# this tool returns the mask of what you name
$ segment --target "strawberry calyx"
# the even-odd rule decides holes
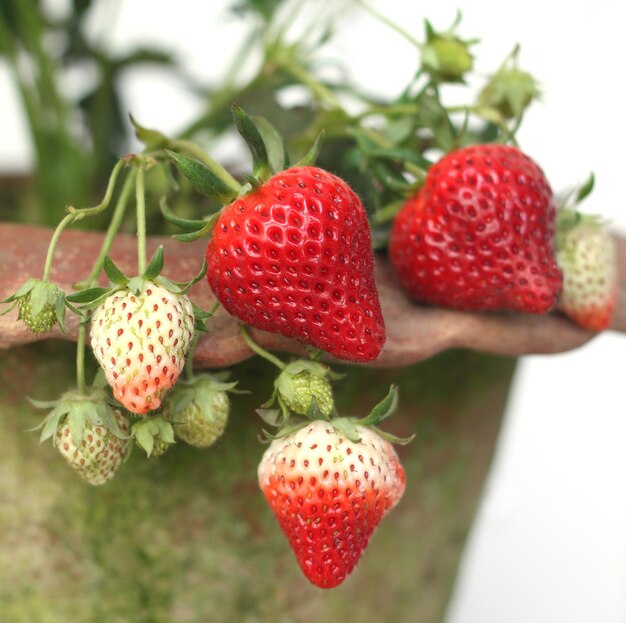
[[[233,104],[231,111],[236,129],[248,146],[252,159],[252,175],[244,175],[244,183],[240,184],[218,163],[205,154],[193,153],[204,161],[185,155],[170,148],[164,150],[170,160],[196,191],[205,196],[216,200],[225,207],[238,198],[255,191],[274,175],[291,167],[308,166],[313,165],[318,155],[324,132],[321,131],[308,151],[298,162],[292,165],[283,140],[277,130],[263,117],[252,117],[239,105]],[[222,213],[223,208],[208,215],[206,219],[184,219],[176,216],[168,206],[166,201],[162,199],[160,207],[164,219],[188,231],[172,236],[178,241],[189,242],[211,235],[214,226]],[[173,141],[170,147],[175,147]]]
[[[486,119],[491,119],[498,123],[514,119],[519,119],[530,104],[541,96],[541,91],[535,78],[529,73],[519,68],[518,61],[520,46],[516,45],[513,50],[505,59],[499,68],[490,78],[479,94],[477,100],[476,113]]]
[[[277,409],[260,409],[256,411],[266,424],[278,428],[276,433],[272,434],[264,430],[265,439],[270,441],[286,437],[306,426],[312,421],[322,420],[328,423],[338,432],[354,443],[359,443],[361,439],[360,427],[372,429],[380,436],[391,443],[405,445],[414,440],[415,434],[405,439],[379,429],[379,425],[394,414],[397,408],[399,400],[399,393],[397,385],[392,385],[388,393],[370,412],[367,416],[360,418],[339,415],[335,409],[329,417],[324,417],[320,410],[317,400],[313,397],[308,411],[305,417],[287,417]]]
[[[30,430],[37,430],[41,429],[40,442],[44,442],[55,435],[60,426],[67,422],[75,444],[79,446],[82,442],[87,424],[94,426],[103,426],[120,439],[126,439],[130,438],[121,429],[116,419],[113,406],[111,406],[107,392],[102,387],[92,386],[82,391],[75,389],[67,391],[58,399],[54,401],[41,401],[28,398],[31,404],[37,408],[51,410],[40,425]]]
[[[477,40],[464,40],[457,36],[455,31],[461,20],[461,15],[459,11],[453,24],[447,31],[437,32],[427,19],[425,23],[426,42],[421,47],[421,56],[422,70],[429,74],[432,80],[439,83],[463,83],[465,74],[472,70],[474,58],[469,49]]]
[[[172,423],[168,421],[161,415],[158,415],[135,421],[131,427],[131,436],[135,439],[135,444],[144,450],[148,457],[158,457],[164,454],[175,441],[174,429]]]
[[[9,312],[17,305],[19,310],[18,319],[22,320],[29,330],[37,335],[47,332],[58,323],[62,331],[65,332],[66,295],[64,291],[55,284],[46,280],[34,279],[29,279],[12,295],[1,302],[7,304],[12,303],[0,316]]]
[[[253,340],[247,328],[242,325],[239,330],[247,345],[257,354],[278,367],[281,371],[274,381],[274,389],[271,396],[258,411],[264,420],[274,426],[283,426],[288,422],[292,413],[298,416],[304,416],[315,419],[328,419],[336,411],[330,381],[342,379],[344,375],[333,372],[328,366],[317,361],[312,360],[298,359],[286,364],[278,358],[261,347]],[[276,401],[280,409],[271,409]]]

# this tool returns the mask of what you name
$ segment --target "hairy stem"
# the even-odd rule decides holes
[[[142,165],[139,165],[136,175],[136,210],[137,232],[138,275],[142,275],[145,272],[147,263],[146,230],[145,203],[145,189],[144,170]]]
[[[268,361],[272,363],[282,370],[285,368],[285,364],[279,359],[258,345],[252,338],[246,326],[240,324],[240,332],[248,347],[254,352]]]
[[[82,284],[85,287],[91,287],[96,283],[102,269],[105,257],[109,254],[115,237],[123,220],[128,203],[129,198],[135,182],[136,173],[133,169],[129,174],[125,181],[117,201],[116,206],[98,256],[88,277]]]
[[[85,346],[87,326],[87,319],[84,315],[80,321],[78,333],[76,356],[76,375],[77,387],[80,394],[84,394],[86,386],[85,379]]]

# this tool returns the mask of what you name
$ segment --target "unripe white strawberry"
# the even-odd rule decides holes
[[[121,438],[116,435],[103,423],[93,424],[89,420],[85,422],[82,432],[82,439],[78,444],[72,434],[68,417],[58,428],[54,437],[54,444],[68,464],[76,471],[79,476],[92,485],[102,485],[113,476],[125,458],[130,447],[130,438]],[[115,410],[113,414],[121,432],[127,435],[129,431],[129,425],[127,419],[120,410]]]
[[[559,305],[559,309],[582,327],[592,331],[602,331],[610,326],[616,304],[617,288],[617,276],[615,243],[611,235],[598,219],[569,210],[564,209],[560,212],[556,240],[556,260],[563,274],[563,289]]]
[[[194,331],[194,315],[192,305],[187,296],[175,294],[147,279],[137,294],[128,289],[118,290],[107,298],[94,312],[91,325],[91,345],[95,356],[104,370],[107,381],[112,387],[115,398],[131,412],[142,415],[159,408],[163,396],[174,384],[182,371]]]

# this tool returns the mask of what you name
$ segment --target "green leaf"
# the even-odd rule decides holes
[[[263,117],[254,116],[253,120],[259,132],[266,147],[270,171],[274,173],[281,171],[288,165],[288,155],[283,141],[279,133],[269,121]]]
[[[311,147],[305,155],[295,166],[310,166],[314,164],[317,159],[320,149],[322,141],[324,137],[324,129],[318,135]]]
[[[270,169],[268,152],[262,136],[254,122],[242,108],[235,103],[231,108],[236,127],[239,133],[246,142],[250,150],[252,156],[253,176],[258,180],[266,180],[270,174]]]
[[[173,151],[165,150],[170,158],[181,172],[189,181],[192,185],[194,189],[205,196],[215,198],[223,204],[227,204],[237,197],[238,190],[229,186],[207,167],[198,161]]]
[[[129,279],[114,263],[108,254],[104,259],[103,266],[105,272],[109,278],[112,283],[120,286],[125,287],[128,283]]]
[[[159,245],[156,251],[144,273],[143,277],[148,280],[154,280],[161,272],[164,266],[164,262],[163,245]]]
[[[206,220],[194,219],[184,219],[176,216],[171,210],[167,204],[167,199],[163,196],[159,204],[161,213],[165,220],[187,231],[195,231],[202,228],[206,224]]]

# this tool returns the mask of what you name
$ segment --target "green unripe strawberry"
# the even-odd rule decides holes
[[[306,416],[313,407],[314,400],[320,415],[326,418],[330,416],[334,408],[334,403],[331,386],[328,377],[329,369],[320,363],[309,361],[299,360],[287,365],[276,380],[275,386],[279,401],[293,413]]]
[[[166,416],[171,421],[177,437],[192,446],[200,448],[206,448],[214,444],[222,435],[227,425],[230,408],[230,401],[228,395],[228,391],[233,389],[236,383],[225,383],[210,375],[202,375],[188,380],[180,381],[168,399],[168,406],[166,410]]]
[[[37,279],[28,279],[17,292],[3,302],[14,304],[3,313],[7,313],[17,303],[19,313],[18,317],[32,333],[41,334],[47,332],[58,322],[64,331],[65,303],[65,296],[63,291],[54,283]]]
[[[469,51],[466,43],[454,37],[449,38],[437,37],[423,48],[422,53],[422,64],[425,70],[429,72],[436,80],[443,82],[461,82],[465,74],[472,70],[473,64],[473,58]]]
[[[449,30],[440,32],[435,31],[429,22],[425,20],[426,36],[426,42],[421,47],[421,61],[422,69],[430,75],[432,79],[438,82],[447,82],[454,83],[463,82],[465,75],[473,69],[473,57],[469,50],[470,46],[476,41],[466,41],[459,38],[454,31],[460,20],[459,14],[455,22]]]
[[[173,428],[171,423],[165,420],[163,416],[159,415],[157,416],[150,416],[136,422],[132,425],[131,434],[135,441],[136,445],[143,449],[146,453],[148,457],[159,457],[163,455],[175,441]]]
[[[531,74],[518,68],[517,63],[517,54],[520,48],[516,47],[495,74],[493,74],[479,95],[477,103],[481,114],[487,118],[494,115],[506,120],[519,118],[529,105],[542,94],[537,82]]]

